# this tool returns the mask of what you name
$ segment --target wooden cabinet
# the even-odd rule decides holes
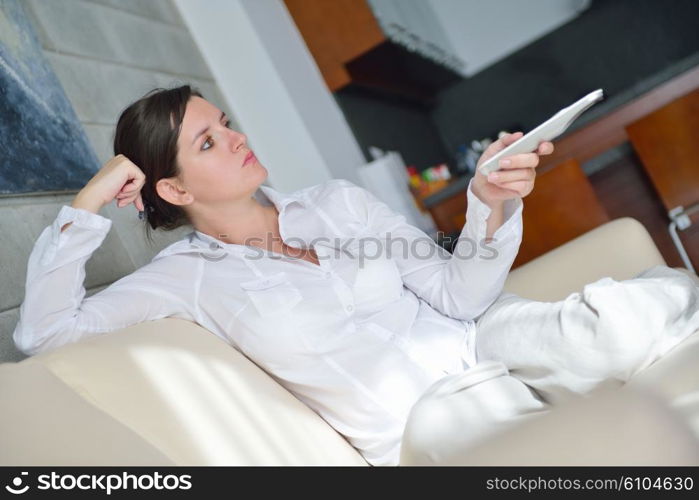
[[[338,90],[351,82],[351,77],[346,65],[355,58],[386,41],[386,38],[367,3],[363,0],[284,0],[286,6],[316,62],[331,92]]]
[[[636,121],[626,128],[628,136],[667,211],[679,206],[687,207],[699,202],[699,88]]]
[[[514,262],[513,267],[523,264],[581,235],[610,220],[604,208],[598,199],[587,177],[576,160],[568,160],[537,177],[534,190],[524,200],[523,218],[524,232],[520,250]]]
[[[597,198],[589,181],[576,160],[568,160],[542,174],[537,176],[535,188],[524,200],[523,219],[524,233],[519,252],[514,262],[513,267],[523,264],[610,220],[604,208]],[[440,231],[450,234],[460,231],[466,221],[465,216],[467,205],[465,190],[429,209],[431,214]]]
[[[366,0],[284,0],[286,6],[315,61],[330,91],[335,92],[353,85],[368,90],[395,95],[417,102],[428,102],[438,90],[463,78],[457,72],[432,60],[391,41],[383,31]]]
[[[667,213],[680,206],[691,214],[694,205],[699,204],[699,128],[699,89],[696,89],[636,121],[628,126],[626,130],[640,161]],[[699,267],[699,215],[695,211],[689,221],[695,224],[679,232],[677,237],[688,259],[695,268]]]

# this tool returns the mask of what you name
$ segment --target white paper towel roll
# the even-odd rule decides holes
[[[359,167],[359,177],[365,188],[395,211],[405,216],[408,222],[428,234],[433,239],[437,240],[437,228],[430,214],[421,212],[409,188],[409,176],[404,162],[400,154],[395,151],[389,151],[383,156],[371,162]]]

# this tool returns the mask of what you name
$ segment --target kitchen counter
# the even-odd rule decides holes
[[[466,190],[470,180],[474,176],[470,175],[463,175],[465,176],[456,177],[446,186],[442,189],[421,200],[423,204],[428,209],[461,192],[466,196]]]

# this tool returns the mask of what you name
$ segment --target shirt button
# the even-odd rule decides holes
[[[325,275],[326,278],[330,278],[332,274],[331,272],[326,272]]]
[[[353,311],[353,307],[352,305],[348,305],[346,308],[347,311],[349,312]]]

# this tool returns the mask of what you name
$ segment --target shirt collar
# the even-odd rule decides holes
[[[283,193],[269,186],[264,185],[260,185],[258,190],[255,194],[255,198],[264,205],[268,206],[273,204],[279,213],[280,225],[284,214],[285,208],[290,204],[295,202],[305,209],[307,203],[299,191],[292,193]],[[199,242],[203,242],[211,248],[215,248],[211,244],[217,245],[220,241],[195,229],[186,236],[190,244],[194,244],[198,238]],[[245,247],[238,245],[232,245],[233,248],[240,251],[244,251]]]
[[[260,185],[259,192],[261,192],[263,200],[274,204],[281,215],[284,208],[289,204],[293,202],[298,202],[302,207],[306,208],[306,202],[298,191],[290,194],[280,192],[269,186],[264,185]]]

